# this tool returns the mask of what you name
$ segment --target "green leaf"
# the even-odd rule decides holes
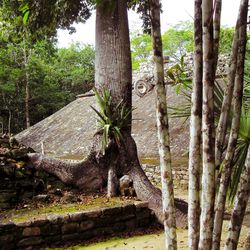
[[[23,16],[23,23],[26,25],[29,17],[30,11],[26,11]]]

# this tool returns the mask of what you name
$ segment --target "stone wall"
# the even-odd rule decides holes
[[[30,164],[28,160],[27,153],[34,152],[31,148],[27,148],[22,145],[19,145],[17,142],[9,140],[8,138],[0,138],[0,210],[5,209],[13,208],[18,203],[26,201],[30,199],[39,194],[46,192],[47,186],[60,187],[65,185],[57,178],[43,171],[37,171],[31,168]]]
[[[87,240],[99,236],[110,235],[116,233],[128,231],[132,231],[138,228],[146,227],[156,222],[155,217],[148,208],[147,203],[139,202],[136,204],[131,204],[119,207],[103,208],[95,210],[72,213],[63,215],[49,216],[43,218],[35,221],[30,221],[23,223],[0,223],[0,249],[4,250],[7,249],[26,249],[31,246],[38,249],[45,246],[58,245],[71,242]]]
[[[173,178],[175,187],[180,187],[186,189],[188,188],[188,168],[178,167],[174,167],[173,170]],[[160,168],[158,165],[153,165],[143,164],[142,166],[144,170],[150,181],[156,185],[160,185],[161,181]]]

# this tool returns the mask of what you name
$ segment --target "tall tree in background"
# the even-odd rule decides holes
[[[192,94],[191,119],[190,117],[190,134],[189,157],[189,196],[188,204],[189,202],[188,217],[188,245],[189,249],[198,249],[199,238],[200,204],[200,185],[201,163],[201,130],[202,108],[202,42],[202,7],[201,9],[202,0],[195,0],[194,11],[195,15],[194,24],[194,41],[195,45],[194,58],[194,68]]]
[[[247,39],[247,35],[246,31],[247,27],[248,0],[242,0],[240,5],[239,14],[235,31],[237,39],[234,43],[238,44],[235,51],[232,54],[236,56],[237,54],[237,59],[235,58],[231,61],[237,61],[236,69],[236,73],[234,83],[233,98],[232,102],[233,104],[232,108],[233,116],[231,124],[231,129],[225,158],[223,162],[223,166],[222,175],[220,180],[220,184],[216,208],[214,229],[213,250],[220,250],[220,242],[224,211],[225,210],[225,206],[228,187],[232,170],[232,164],[239,132],[240,127],[240,123],[242,102],[243,91],[244,73],[244,66],[246,46]]]
[[[170,145],[169,130],[167,110],[166,95],[166,89],[164,79],[164,72],[163,59],[162,46],[160,18],[160,4],[159,0],[151,0],[149,6],[150,4],[150,13],[152,28],[151,32],[153,44],[153,57],[155,69],[156,93],[156,113],[158,136],[159,145],[160,165],[161,171],[162,193],[163,215],[164,230],[165,230],[166,249],[177,249],[176,227],[176,223],[174,201],[173,181],[172,176],[171,160]]]
[[[214,61],[213,38],[213,1],[209,0],[204,0],[202,3],[202,20],[203,42],[203,94],[202,117],[202,121],[203,159],[202,189],[201,199],[201,209],[200,232],[199,249],[211,250],[212,246],[212,238],[213,224],[214,210],[215,188],[215,180],[214,135],[214,94],[213,90],[214,84],[214,70],[213,65]]]

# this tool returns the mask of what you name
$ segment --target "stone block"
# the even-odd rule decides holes
[[[135,211],[136,209],[134,204],[129,204],[122,207],[122,214],[135,214]]]
[[[22,235],[26,237],[29,236],[37,236],[41,234],[41,231],[39,227],[27,227],[23,229],[23,231]]]
[[[50,236],[44,237],[44,241],[46,244],[47,245],[56,244],[61,243],[61,235],[57,235],[55,236]]]
[[[126,221],[136,217],[136,215],[132,213],[128,214],[124,214],[116,216],[114,219],[111,219],[111,222],[115,222],[113,221],[117,222],[122,221]]]
[[[14,235],[13,234],[9,235],[11,234],[8,234],[0,236],[0,244],[1,242],[0,246],[2,243],[11,243],[13,241],[14,237]]]
[[[96,218],[101,216],[102,214],[102,210],[100,209],[98,209],[96,210],[85,211],[84,213],[84,216],[86,216],[86,218]]]
[[[94,228],[95,224],[93,220],[89,220],[85,221],[82,221],[79,226],[79,231],[81,232]]]
[[[66,242],[75,240],[79,240],[80,238],[78,233],[74,233],[70,234],[66,234],[61,236],[61,238],[62,242]]]
[[[77,232],[79,228],[79,224],[77,223],[72,223],[74,222],[62,225],[62,229],[60,230],[62,230],[62,234],[71,234]]]
[[[21,240],[17,243],[17,247],[20,247],[33,246],[42,244],[44,242],[42,238],[40,237],[27,237],[29,238],[25,238]]]
[[[86,219],[86,217],[85,213],[81,212],[76,212],[69,215],[69,220],[72,222],[80,222],[85,219]]]
[[[102,216],[110,216],[112,217],[122,213],[122,207],[113,207],[111,208],[103,208],[101,209],[102,213]]]
[[[134,219],[132,219],[125,222],[125,228],[123,229],[130,230],[134,230],[137,226],[137,221]]]
[[[49,223],[49,221],[47,217],[43,217],[45,218],[37,218],[34,222],[33,220],[32,226],[43,226]]]

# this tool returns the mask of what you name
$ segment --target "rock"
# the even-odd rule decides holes
[[[133,183],[129,176],[128,175],[124,175],[124,176],[120,178],[119,182],[119,186],[120,192],[122,196],[135,196],[135,191],[133,187]]]
[[[46,194],[40,194],[35,196],[32,198],[36,201],[43,202],[48,202],[50,200],[50,196]]]

